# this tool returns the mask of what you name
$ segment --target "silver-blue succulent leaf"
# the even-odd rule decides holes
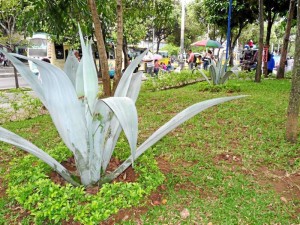
[[[150,48],[148,48],[148,49],[134,59],[129,65],[124,72],[120,80],[115,92],[114,96],[117,97],[124,97],[126,96],[130,85],[131,79],[132,74],[136,67],[138,67],[139,64],[142,60],[145,55],[146,55]]]
[[[105,126],[104,127],[103,132],[103,136],[106,137],[104,141],[103,143],[102,141],[103,151],[103,156],[102,169],[105,171],[107,167],[118,139],[122,129],[119,121],[115,115],[111,114],[111,116],[107,116],[107,121]],[[129,86],[130,87],[127,93],[126,97],[130,98],[135,102],[138,96],[142,82],[142,74],[143,74],[140,70],[140,72],[131,75],[131,80]]]
[[[22,56],[21,58],[33,61],[37,66],[40,73],[40,80],[43,90],[45,100],[47,104],[47,108],[54,123],[63,140],[68,147],[73,153],[79,150],[82,156],[86,161],[87,146],[86,141],[87,133],[86,120],[85,122],[84,112],[82,111],[81,104],[77,97],[74,87],[71,81],[65,73],[60,69],[48,63],[39,60],[26,57]],[[21,76],[23,74],[20,72]],[[21,57],[17,55],[15,56]]]
[[[225,97],[208,100],[195,104],[187,108],[178,114],[169,121],[155,132],[141,145],[137,149],[135,158],[137,158],[171,131],[183,123],[187,120],[199,113],[213,106],[229,101],[240,98],[246,97],[248,95],[241,95],[239,96]],[[130,157],[121,164],[115,171],[102,178],[100,182],[101,184],[109,182],[117,177],[131,165],[131,157]]]
[[[68,56],[64,65],[64,71],[67,75],[71,81],[75,89],[76,85],[76,74],[78,67],[79,63],[78,60],[74,54],[74,53],[71,49],[68,54]]]
[[[208,83],[211,84],[211,83],[206,75],[202,70],[198,70]]]
[[[138,118],[136,108],[133,100],[127,97],[113,97],[99,100],[95,108],[95,112],[103,115],[102,110],[107,107],[113,112],[119,123],[121,126],[128,140],[131,150],[131,155],[132,163],[135,158],[136,146],[137,146],[138,124]],[[104,159],[103,163],[107,166],[111,156],[112,152],[108,151],[106,152],[104,151],[105,154],[103,155]],[[113,130],[115,131],[110,133],[114,136],[119,127],[110,127],[111,131]],[[104,146],[107,145],[107,140],[104,139]],[[107,136],[104,136],[108,139],[111,137]],[[111,120],[109,124],[110,126]]]
[[[59,173],[65,180],[76,186],[80,185],[75,181],[74,181],[66,168],[62,166],[62,165],[49,155],[30,142],[19,136],[1,127],[0,128],[0,141],[2,141],[13,145],[35,156],[40,159],[47,164],[53,169]]]
[[[0,52],[4,54],[8,60],[12,62],[15,67],[22,75],[22,76],[27,83],[30,84],[30,85],[35,92],[36,94],[46,107],[47,107],[47,104],[45,100],[41,82],[38,78],[38,76],[34,75],[32,71],[26,66],[24,66],[24,63],[16,58],[11,54],[8,53],[0,49]]]
[[[87,100],[89,108],[92,111],[94,107],[97,98],[98,90],[98,81],[97,72],[94,61],[91,49],[91,42],[89,42],[89,41],[85,44],[83,36],[80,27],[79,28],[79,32],[82,50],[82,55],[83,53],[81,60],[83,64],[83,79],[84,91],[84,95]]]

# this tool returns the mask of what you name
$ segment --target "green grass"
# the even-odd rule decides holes
[[[300,218],[296,211],[300,208],[300,199],[290,196],[287,203],[279,199],[284,193],[276,192],[268,175],[262,172],[262,168],[266,168],[271,173],[275,171],[284,171],[291,174],[300,172],[300,160],[299,143],[294,145],[285,141],[285,124],[290,85],[290,80],[275,80],[267,79],[258,84],[247,80],[229,80],[229,84],[240,88],[240,93],[214,92],[200,92],[197,84],[191,85],[181,88],[155,92],[142,92],[137,102],[139,118],[139,143],[141,143],[157,129],[179,112],[194,103],[216,97],[243,94],[249,95],[248,97],[223,104],[209,109],[189,120],[169,134],[148,151],[153,153],[167,161],[170,169],[164,181],[165,188],[160,191],[167,203],[156,206],[149,205],[146,213],[140,215],[121,222],[118,224],[136,224],[138,220],[145,224],[209,224],[270,224],[300,224]],[[41,116],[34,119],[8,123],[3,126],[31,140],[40,147],[52,151],[60,146],[60,140],[50,121],[49,116]],[[1,175],[16,180],[18,176],[14,164],[7,166],[9,162],[18,162],[25,155],[14,149],[4,144],[0,144],[0,158],[5,159],[5,163],[0,163]],[[12,206],[17,203],[11,198],[5,197],[0,202],[0,224],[12,224],[17,215]],[[129,148],[125,140],[122,136],[121,140],[117,147],[120,158],[127,158],[123,150]],[[184,219],[179,214],[184,208],[188,209],[190,216]],[[125,197],[129,195],[131,187],[122,187]],[[223,159],[225,155],[236,157],[236,161]],[[24,224],[29,223],[31,217],[24,217]],[[146,157],[140,164],[146,165],[148,161]],[[72,192],[80,201],[81,195]],[[42,178],[36,177],[37,182],[42,182]],[[84,213],[80,207],[78,214]],[[103,215],[93,214],[95,218]],[[38,165],[37,170],[45,167]],[[150,184],[156,181],[149,179]],[[138,170],[144,170],[142,165]],[[138,204],[143,206],[143,200]],[[146,173],[145,180],[149,178]],[[8,218],[12,221],[4,221]],[[289,163],[292,159],[294,163]]]

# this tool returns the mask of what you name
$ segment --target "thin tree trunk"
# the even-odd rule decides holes
[[[294,65],[292,79],[292,84],[287,114],[286,135],[286,139],[291,142],[293,143],[297,142],[298,132],[298,119],[300,103],[300,51],[296,50],[300,48],[300,0],[298,0],[297,3],[297,9],[298,13],[297,18],[297,32],[295,44],[295,48]]]
[[[291,0],[290,2],[289,9],[289,13],[287,21],[286,29],[283,41],[283,45],[281,49],[281,56],[279,66],[277,73],[277,79],[281,79],[284,78],[285,68],[285,64],[287,56],[288,45],[290,36],[291,26],[292,21],[294,14],[295,6],[296,2],[295,0]]]
[[[14,69],[14,74],[16,89],[20,88],[19,87],[19,83],[18,80],[17,71],[15,67],[13,67]]]
[[[276,12],[275,14],[274,12],[272,16],[272,11],[270,11],[272,10],[268,11],[267,18],[268,23],[267,24],[267,30],[266,34],[265,45],[269,47],[270,45],[270,40],[272,27],[276,16]],[[268,73],[267,62],[263,62],[263,72],[265,77],[269,76],[268,75]]]
[[[156,49],[156,53],[157,55],[159,51],[160,39],[157,39],[156,46],[157,46]]]
[[[260,28],[259,41],[259,45],[258,60],[257,58],[258,63],[257,64],[255,78],[255,82],[261,82],[261,78],[262,70],[261,72],[262,64],[262,60],[263,44],[264,26],[263,20],[264,22],[263,13],[263,0],[259,0],[259,16]]]
[[[127,39],[125,35],[123,38],[123,48],[124,62],[124,66],[125,70],[127,68],[129,64],[128,50],[127,43]]]
[[[123,23],[122,0],[117,0],[117,39],[116,58],[116,64],[115,69],[116,73],[114,78],[113,87],[113,93],[114,93],[121,78],[122,62],[122,56],[123,38]]]
[[[107,56],[103,36],[101,24],[97,10],[95,0],[88,0],[88,6],[91,12],[93,21],[95,28],[95,34],[97,41],[97,47],[99,55],[100,65],[102,76],[103,88],[104,92],[104,96],[111,96],[111,87],[108,64]]]

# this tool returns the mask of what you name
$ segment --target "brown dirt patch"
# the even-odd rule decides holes
[[[134,182],[137,180],[138,176],[134,171],[132,167],[130,166],[120,175],[112,182]],[[75,163],[74,157],[70,157],[69,159],[61,163],[67,169],[68,169],[71,174],[78,176],[78,174]],[[55,183],[61,185],[66,185],[67,182],[57,173],[53,171],[49,174],[50,179]],[[117,158],[112,158],[108,166],[107,171],[107,172],[111,172],[115,170],[121,163]],[[95,186],[91,187],[86,188],[86,192],[93,195],[97,194],[100,188],[101,187]]]
[[[231,153],[222,153],[218,155],[214,158],[214,162],[217,164],[218,164],[222,161],[225,161],[231,164],[242,165],[242,157],[239,155],[235,155]]]
[[[296,200],[300,201],[300,172],[295,172],[297,173],[290,174],[285,171],[281,170],[274,170],[272,171],[265,167],[261,167],[260,169],[256,171],[254,175],[257,179],[258,183],[262,185],[269,185],[278,193],[288,201],[292,200]]]
[[[6,196],[6,191],[3,185],[3,180],[4,179],[0,178],[0,185],[1,183],[0,190],[0,198],[4,198],[2,197]]]

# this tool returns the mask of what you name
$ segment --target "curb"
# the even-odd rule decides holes
[[[3,78],[15,77],[15,75],[10,73],[2,73],[4,74],[0,74],[0,79]],[[21,77],[21,75],[19,74],[16,75],[19,77]]]

